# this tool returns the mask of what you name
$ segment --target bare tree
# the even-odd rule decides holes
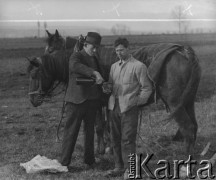
[[[47,32],[46,34],[47,27],[47,23],[48,22],[44,21],[44,26],[45,38],[46,36]]]
[[[132,34],[130,32],[130,28],[127,26],[123,24],[118,24],[114,25],[111,29],[111,32],[115,35],[127,35]]]
[[[38,37],[40,37],[40,21],[38,19],[37,23],[38,31]]]
[[[186,14],[183,6],[179,5],[177,6],[176,6],[172,12],[172,16],[174,19],[178,19],[177,23],[178,25],[179,34],[181,34],[183,29],[184,33],[187,33],[189,24],[189,22],[184,20],[187,19],[187,14]]]

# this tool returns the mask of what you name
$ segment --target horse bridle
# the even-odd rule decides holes
[[[39,74],[39,78],[37,79],[39,82],[39,86],[37,90],[35,91],[30,92],[27,94],[32,95],[38,95],[44,98],[49,97],[53,91],[57,88],[60,83],[61,82],[58,82],[54,85],[52,85],[52,88],[47,91],[48,92],[43,91],[42,86],[42,78],[43,76],[48,79],[52,78],[51,77],[46,70],[42,65],[42,59],[39,57],[36,58],[39,65],[37,68],[39,68],[38,71]],[[57,94],[56,95],[52,95],[52,96],[56,96]]]

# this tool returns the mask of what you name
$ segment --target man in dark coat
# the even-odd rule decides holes
[[[99,71],[100,71],[98,60],[95,55],[97,49],[100,45],[101,41],[101,35],[95,32],[88,32],[85,41],[83,49],[79,52],[74,53],[70,58],[69,63],[69,82],[67,90],[65,99],[66,103],[66,123],[65,127],[62,147],[61,164],[65,166],[69,166],[71,161],[72,154],[75,146],[78,135],[82,120],[84,121],[84,162],[87,166],[91,166],[95,164],[94,147],[94,126],[96,117],[96,113],[99,106],[99,101],[101,94],[101,90],[98,86],[104,81]],[[87,78],[94,78],[96,83],[92,84],[77,84],[76,81],[78,77]]]

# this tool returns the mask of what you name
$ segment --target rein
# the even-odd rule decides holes
[[[44,96],[46,97],[47,96],[51,95],[52,93],[61,83],[59,80],[58,83],[54,84],[56,85],[51,88],[53,89],[50,89],[47,93],[46,92]],[[54,97],[58,95],[62,92],[65,90],[63,90],[51,96]]]
[[[56,135],[56,142],[59,142],[60,141],[59,134],[59,130],[61,125],[61,121],[62,122],[65,109],[65,104],[66,104],[64,100],[65,98],[68,85],[68,81],[66,84],[66,86],[65,90],[61,90],[63,91],[62,92],[64,91],[63,103],[61,110],[61,116],[60,120],[58,124]],[[66,56],[65,58],[67,59],[68,58],[66,50],[67,50],[66,47],[66,42],[65,40],[64,49]]]
[[[63,115],[65,110],[65,101],[63,100],[63,106],[62,104],[61,112],[61,116],[60,120],[58,124],[56,135],[56,142],[60,141],[59,135],[59,131],[61,123],[63,119]],[[46,92],[45,96],[49,96],[61,83],[61,81],[58,81],[51,89]],[[64,97],[62,98],[65,99],[66,91],[68,86],[68,81],[66,84],[66,88],[54,95],[51,96],[53,97],[62,93],[63,92],[65,92],[64,95]],[[66,61],[68,58],[66,46],[66,41],[63,42],[65,42],[62,49],[63,49],[65,55]],[[65,70],[64,72],[66,72]],[[64,67],[65,69],[65,66]]]

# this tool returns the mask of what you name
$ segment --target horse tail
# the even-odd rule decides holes
[[[191,100],[194,101],[195,101],[195,97],[197,92],[201,76],[201,68],[199,64],[199,61],[193,49],[189,46],[185,46],[182,52],[180,53],[186,58],[187,58],[190,63],[191,67],[192,67],[190,77],[186,86],[180,98],[179,103],[174,109],[168,117],[162,120],[162,121],[166,121],[169,122],[176,114],[180,109],[181,108],[188,104]]]

